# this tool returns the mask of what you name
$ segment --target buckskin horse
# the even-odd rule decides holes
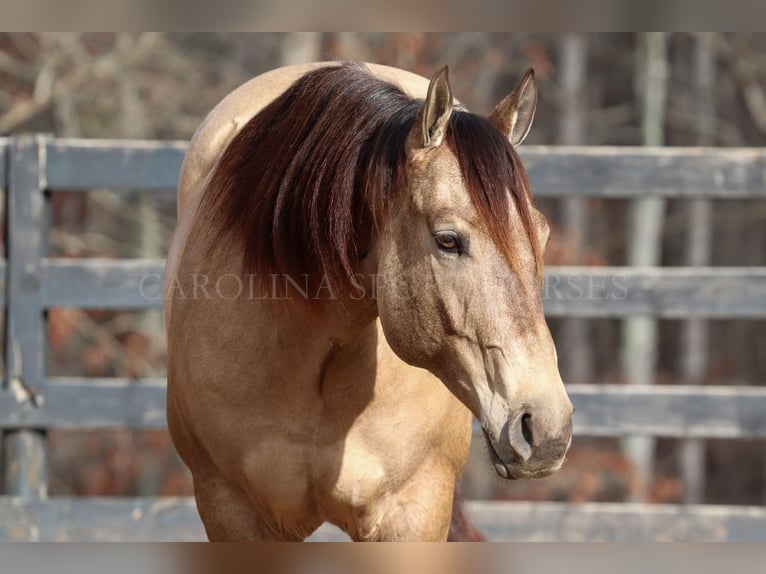
[[[549,232],[544,217],[535,209],[525,171],[515,148],[527,136],[536,107],[537,88],[531,69],[488,118],[470,113],[453,98],[446,66],[428,80],[405,71],[373,64],[319,63],[282,68],[260,75],[222,99],[193,135],[179,178],[177,224],[167,260],[164,300],[169,359],[167,417],[175,447],[192,472],[197,507],[210,540],[303,540],[326,520],[358,540],[445,540],[449,531],[455,485],[466,458],[472,433],[472,416],[479,420],[496,473],[507,479],[540,478],[559,469],[571,442],[573,408],[560,378],[555,348],[544,318],[541,298],[542,258]]]

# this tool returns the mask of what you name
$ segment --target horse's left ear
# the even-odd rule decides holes
[[[529,68],[515,90],[504,99],[495,109],[489,117],[490,121],[502,132],[507,136],[514,147],[521,144],[526,137],[531,127],[537,104],[538,91],[533,69]]]
[[[426,150],[439,146],[443,141],[453,109],[453,97],[449,79],[449,67],[444,66],[434,74],[429,84],[426,99],[417,117],[415,126],[412,133],[409,148],[413,150],[422,149]]]

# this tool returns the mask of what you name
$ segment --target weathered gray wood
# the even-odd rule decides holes
[[[3,461],[5,492],[13,495],[36,498],[44,498],[47,493],[47,455],[44,434],[36,430],[24,430],[12,429],[3,436],[3,449],[2,453]]]
[[[49,380],[39,391],[44,400],[42,404],[36,407],[28,402],[18,406],[11,395],[0,396],[0,427],[6,428],[23,427],[38,427],[68,429],[93,429],[118,427],[137,428],[166,428],[165,412],[166,388],[165,379],[142,379],[138,380],[116,379],[97,379],[55,378]]]
[[[652,436],[730,438],[766,438],[766,387],[682,386],[659,386],[648,388],[635,388],[623,385],[567,385],[567,390],[576,408],[574,431],[579,436],[618,436],[632,433]],[[44,402],[37,407],[28,402],[20,405],[10,393],[0,394],[0,428],[39,428],[92,429],[121,427],[134,428],[166,428],[165,407],[166,392],[164,379],[100,379],[52,378],[39,389]]]
[[[6,215],[7,243],[7,300],[13,303],[6,309],[6,376],[5,395],[18,403],[36,404],[34,387],[44,381],[44,359],[46,332],[40,296],[41,279],[39,262],[46,249],[46,232],[49,204],[44,193],[45,182],[41,167],[44,156],[43,138],[39,136],[21,136],[13,139],[9,148],[9,182]],[[24,496],[44,496],[47,490],[45,437],[43,431],[17,430],[12,428],[3,436],[3,473],[6,493]]]
[[[131,542],[196,541],[206,540],[206,536],[193,499],[177,497],[149,498],[55,498],[42,501],[8,497],[0,497],[0,541],[50,541]],[[310,537],[309,541],[348,541],[348,536],[331,525],[325,524]]]
[[[652,195],[671,197],[749,198],[766,197],[766,150],[758,148],[659,148],[564,146],[523,146],[520,150],[528,170],[535,195],[541,197],[574,196],[596,196],[620,198],[641,197]],[[48,143],[48,180],[51,188],[76,190],[103,187],[154,190],[175,189],[178,174],[186,147],[185,143],[123,140],[104,140],[50,139]]]
[[[48,139],[47,144],[47,178],[50,189],[61,190],[86,190],[94,188],[156,190],[168,190],[176,188],[180,169],[187,146],[182,142],[171,142],[124,140]]]
[[[467,513],[491,541],[585,541],[628,542],[671,541],[695,541],[766,542],[766,509],[759,507],[732,506],[619,504],[601,503],[576,504],[512,502],[484,502],[475,501],[467,503]]]
[[[0,539],[8,541],[189,541],[206,539],[193,498],[108,498],[96,499],[74,498],[56,498],[39,501],[2,497],[0,501]]]
[[[674,437],[745,438],[766,437],[766,387],[691,386],[661,385],[646,387],[623,385],[568,385],[567,390],[576,408],[575,419],[575,433],[580,435],[609,436],[633,434]]]
[[[546,271],[546,281],[543,292],[546,314],[552,316],[620,317],[635,314],[644,314],[667,318],[706,317],[766,317],[766,268],[630,268],[608,267],[549,267]],[[68,306],[98,308],[143,308],[160,306],[163,262],[159,260],[111,260],[101,259],[83,260],[47,259],[42,262],[41,300],[45,306]]]
[[[43,280],[41,298],[46,307],[62,306],[89,308],[136,308],[157,307],[162,305],[162,276],[164,264],[162,260],[66,259],[45,259],[42,264]]]
[[[528,172],[534,196],[540,197],[593,196],[617,198],[657,196],[680,198],[702,197],[715,198],[766,198],[766,151],[762,148],[683,148],[584,146],[522,146],[519,150]]]
[[[494,541],[713,541],[766,542],[766,509],[758,507],[710,506],[690,506],[594,503],[578,505],[556,503],[496,502],[468,501],[466,511],[478,528]],[[94,499],[56,498],[43,501],[30,501],[2,496],[0,500],[0,541],[184,541],[205,540],[205,535],[193,500],[188,498],[98,498]],[[310,539],[317,541],[343,540],[347,539],[340,531],[325,524]]]
[[[589,267],[551,267],[546,267],[546,279],[543,290],[543,298],[546,315],[557,317],[565,316],[620,317],[636,314],[641,314],[667,318],[710,317],[744,317],[759,318],[766,317],[766,267],[723,268],[719,267],[685,268]]]
[[[46,247],[44,225],[46,221],[47,202],[43,190],[45,186],[39,167],[41,149],[41,138],[25,136],[14,139],[11,149],[10,176],[6,214],[6,224],[8,232],[7,281],[6,296],[14,304],[7,309],[6,346],[7,381],[20,376],[26,385],[33,385],[43,380],[45,331],[40,295],[41,289],[40,259]]]
[[[620,317],[635,314],[647,314],[666,318],[705,317],[766,317],[766,267],[748,268],[639,268],[617,267],[552,267],[547,268],[543,296],[546,314],[552,316]],[[42,283],[41,300],[46,307],[65,306],[100,308],[138,308],[161,306],[161,283],[163,264],[162,260],[122,260],[92,259],[88,260],[46,259],[41,264]]]

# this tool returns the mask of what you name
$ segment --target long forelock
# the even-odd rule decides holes
[[[505,256],[514,271],[521,273],[520,249],[513,239],[510,201],[514,202],[524,232],[533,253],[538,280],[542,273],[542,254],[532,213],[533,205],[531,192],[526,172],[518,154],[506,137],[486,118],[464,111],[455,111],[451,116],[446,142],[457,158],[462,176],[472,201],[495,244]]]

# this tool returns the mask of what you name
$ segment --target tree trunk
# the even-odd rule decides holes
[[[714,82],[715,70],[713,52],[705,37],[695,40],[694,53],[694,103],[698,145],[711,145],[716,121],[714,95]],[[708,325],[703,319],[690,319],[684,323],[682,333],[681,364],[684,381],[688,384],[703,384],[708,365]],[[689,232],[687,237],[685,253],[687,264],[691,266],[704,266],[710,264],[712,207],[709,199],[694,199],[689,202]],[[684,503],[699,503],[703,501],[705,484],[704,477],[705,451],[703,439],[685,439],[682,444],[681,462],[684,487]]]
[[[637,87],[642,97],[642,124],[643,144],[649,146],[659,146],[664,144],[665,107],[667,94],[668,72],[667,37],[665,33],[644,33],[641,38],[644,45],[642,66],[644,73]],[[658,266],[661,262],[662,229],[665,210],[665,199],[652,197],[633,200],[630,214],[628,253],[628,266]],[[634,317],[623,321],[623,345],[622,354],[623,372],[629,384],[648,385],[653,383],[657,356],[658,324],[656,319],[648,317]],[[631,496],[632,500],[644,500],[648,497],[653,471],[655,440],[648,437],[629,437],[624,442],[625,451],[638,473],[637,480],[633,486]]]
[[[587,108],[587,45],[586,36],[581,33],[570,33],[561,37],[558,45],[559,51],[558,64],[561,86],[561,105],[558,143],[564,145],[586,144],[585,123]],[[562,321],[559,350],[564,380],[574,383],[585,383],[592,382],[592,363],[589,324],[585,318],[570,318]],[[581,264],[585,242],[587,203],[581,198],[565,198],[561,204],[561,232],[566,239],[570,250],[572,264]]]
[[[131,64],[131,54],[135,51],[137,40],[129,33],[118,33],[116,40],[116,49],[125,69],[119,78],[118,90],[120,105],[120,132],[122,137],[137,139],[151,137],[153,132],[149,117],[136,87],[134,73]],[[155,194],[148,192],[138,193],[136,220],[138,224],[138,258],[157,258],[162,256],[161,249],[162,225],[157,208]],[[144,314],[141,321],[142,328],[155,344],[165,340],[161,314],[153,311]]]

